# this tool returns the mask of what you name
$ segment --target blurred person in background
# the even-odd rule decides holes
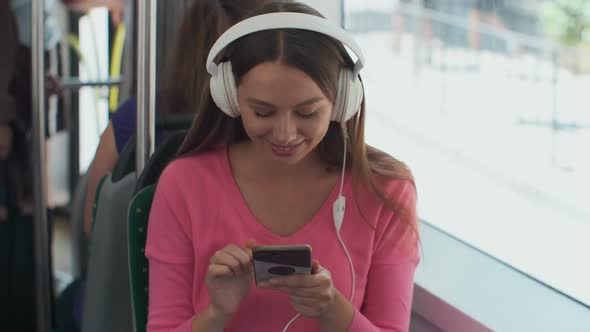
[[[502,0],[476,0],[473,8],[469,13],[469,26],[468,39],[470,47],[475,50],[480,50],[481,35],[479,30],[481,27],[481,23],[489,24],[494,28],[498,30],[504,30],[505,28],[503,23],[499,16],[499,12],[502,6]]]

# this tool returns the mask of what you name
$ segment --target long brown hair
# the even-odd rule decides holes
[[[209,75],[205,69],[206,58],[209,50],[220,35],[232,25],[236,23],[258,7],[267,2],[267,0],[193,0],[191,5],[183,17],[182,22],[176,34],[175,47],[171,56],[167,61],[166,67],[162,83],[164,95],[162,107],[162,111],[166,113],[190,113],[202,108],[208,103],[209,87]]]
[[[338,85],[338,74],[341,67],[352,68],[353,63],[341,43],[330,37],[316,32],[298,29],[276,29],[262,31],[245,36],[229,45],[222,56],[221,60],[231,62],[236,84],[239,85],[244,75],[257,65],[266,62],[279,62],[303,71],[316,82],[326,96],[334,103]],[[366,144],[364,139],[365,119],[365,103],[363,99],[361,108],[352,119],[346,122],[347,163],[352,169],[355,182],[364,184],[384,202],[385,206],[397,214],[409,230],[417,231],[417,217],[408,209],[403,209],[395,197],[387,197],[383,189],[383,178],[407,180],[414,184],[413,176],[404,163]],[[198,110],[197,118],[178,152],[179,157],[215,149],[223,145],[247,139],[240,118],[230,118],[219,110],[208,93],[209,103],[203,108]],[[331,166],[339,168],[343,157],[341,149],[344,143],[340,124],[331,121],[327,134],[318,147],[322,160]],[[319,13],[306,5],[295,2],[274,2],[262,7],[252,15],[276,12],[296,12],[322,17]]]

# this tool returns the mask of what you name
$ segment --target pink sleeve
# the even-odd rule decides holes
[[[160,179],[151,208],[146,249],[146,256],[149,261],[149,303],[147,332],[177,331],[192,332],[192,319],[195,314],[192,306],[193,274],[193,255],[191,234],[188,216],[179,191],[170,176],[166,176],[166,171]]]
[[[414,272],[419,261],[418,242],[416,234],[401,223],[399,219],[394,216],[389,218],[389,222],[382,228],[377,229],[380,233],[373,255],[368,275],[365,297],[360,311],[356,311],[348,332],[409,331],[410,319],[414,281]],[[399,201],[411,218],[416,218],[416,192],[413,186],[408,182],[401,190],[398,197]]]

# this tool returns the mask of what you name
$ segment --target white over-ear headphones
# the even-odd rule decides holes
[[[345,123],[360,109],[363,98],[363,87],[358,75],[364,64],[364,57],[360,48],[354,39],[344,30],[337,26],[330,24],[326,19],[308,14],[288,12],[279,12],[277,13],[263,14],[246,19],[233,26],[220,36],[211,49],[206,62],[208,71],[212,76],[210,82],[210,89],[213,100],[222,111],[231,117],[236,117],[240,115],[238,103],[237,89],[230,62],[222,62],[217,65],[213,62],[221,51],[231,43],[244,36],[260,31],[278,29],[298,29],[314,31],[332,37],[351,49],[358,58],[353,69],[345,68],[340,69],[338,80],[338,89],[331,121]]]

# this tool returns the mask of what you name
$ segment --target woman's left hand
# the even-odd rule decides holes
[[[319,262],[314,260],[312,264],[312,273],[308,275],[298,275],[279,277],[275,277],[267,281],[260,284],[260,287],[275,290],[281,291],[288,294],[293,308],[304,317],[315,319],[321,319],[328,316],[332,310],[336,308],[337,299],[344,298],[333,285],[330,272],[324,268],[320,266]]]

